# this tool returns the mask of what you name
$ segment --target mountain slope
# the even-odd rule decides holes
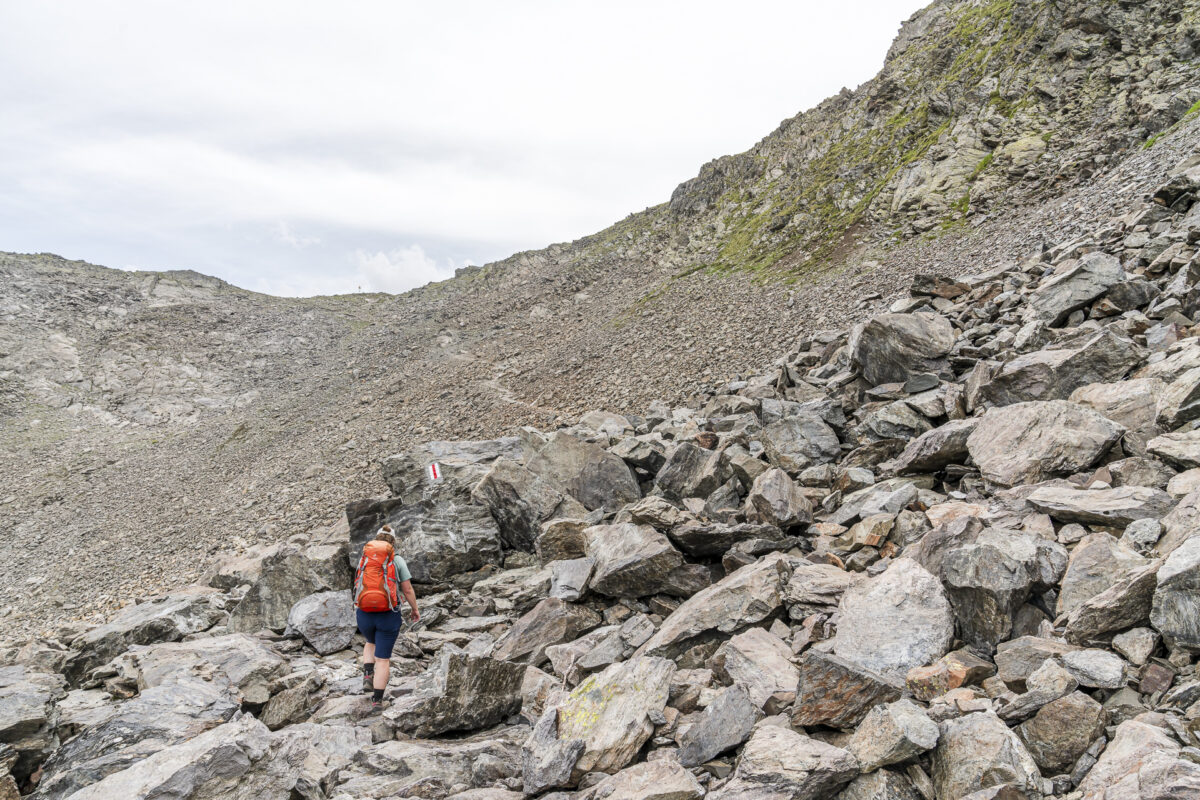
[[[418,440],[495,435],[529,423],[549,428],[590,407],[637,412],[653,399],[681,400],[773,360],[804,333],[845,324],[880,309],[904,290],[913,274],[975,272],[1097,227],[1155,187],[1183,155],[1196,150],[1200,2],[1177,0],[1100,4],[999,1],[935,3],[906,22],[878,78],[787,121],[749,152],[712,161],[663,203],[577,242],[521,254],[398,297],[366,295],[298,300],[259,296],[192,273],[125,273],[42,255],[0,257],[0,472],[10,477],[0,495],[0,602],[15,631],[110,609],[134,596],[193,579],[216,551],[256,539],[275,540],[336,519],[345,500],[378,491],[375,461]]]

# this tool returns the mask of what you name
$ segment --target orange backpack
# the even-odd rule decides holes
[[[399,587],[397,579],[393,547],[385,541],[373,540],[365,544],[356,574],[355,583],[355,603],[358,608],[366,612],[395,611],[399,606]]]

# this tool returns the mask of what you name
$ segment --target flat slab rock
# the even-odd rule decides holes
[[[1054,486],[1036,488],[1025,500],[1035,510],[1047,514],[1061,522],[1102,525],[1122,528],[1139,519],[1158,519],[1166,515],[1175,505],[1175,500],[1165,492],[1151,487],[1127,486],[1110,489],[1076,489]]]

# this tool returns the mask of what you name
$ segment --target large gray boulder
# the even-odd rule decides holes
[[[1111,586],[1081,603],[1067,614],[1065,622],[1065,637],[1074,644],[1084,644],[1100,640],[1113,633],[1148,624],[1157,583],[1157,573],[1163,561],[1159,559],[1145,566],[1135,568],[1114,581]]]
[[[60,744],[55,732],[55,702],[66,695],[62,676],[29,672],[22,666],[0,667],[0,745],[7,745],[15,755],[15,762],[10,767],[19,780],[23,780]]]
[[[347,515],[350,520],[350,542],[346,555],[352,567],[356,567],[365,544],[373,538],[381,524],[388,523],[396,532],[396,553],[406,560],[414,582],[427,583],[440,581],[490,565],[496,565],[502,562],[500,530],[488,507],[471,501],[466,493],[442,489],[409,505],[399,505],[393,500],[366,501],[348,506]],[[304,591],[300,596],[317,590]]]
[[[1154,592],[1150,620],[1152,626],[1162,634],[1164,641],[1170,648],[1192,653],[1200,653],[1200,536],[1193,535],[1167,556],[1157,573],[1157,587]]]
[[[932,530],[908,554],[941,580],[953,608],[959,637],[973,647],[988,652],[1011,634],[1018,613],[1032,593],[1045,591],[1056,586],[1068,562],[1067,553],[1061,545],[1030,533],[987,527],[973,517],[955,519]]]
[[[685,601],[665,620],[654,635],[638,649],[637,655],[677,655],[698,637],[719,633],[730,634],[746,626],[763,620],[781,605],[785,586],[791,574],[792,562],[788,556],[773,553],[739,569]]]
[[[800,672],[793,663],[790,648],[781,638],[762,628],[753,627],[734,636],[718,649],[712,660],[714,669],[728,684],[741,686],[756,707],[762,708],[773,695],[795,691]]]
[[[1150,487],[1126,486],[1110,489],[1077,489],[1064,486],[1047,485],[1036,489],[1027,496],[1026,501],[1031,507],[1062,522],[1074,522],[1123,528],[1138,519],[1158,519],[1166,515],[1175,505],[1175,500],[1164,491]]]
[[[521,744],[528,734],[528,727],[512,726],[468,737],[444,740],[390,740],[363,747],[353,763],[341,770],[328,794],[332,798],[385,798],[408,796],[438,796],[435,791],[443,792],[450,787],[460,785],[475,789],[493,786],[501,781],[521,776]]]
[[[635,476],[624,460],[599,446],[576,438],[560,431],[551,435],[526,462],[526,468],[556,486],[564,487],[568,493],[590,510],[603,508],[612,512],[641,498],[641,493]]]
[[[586,800],[700,800],[705,794],[704,788],[690,772],[678,763],[664,759],[636,764],[600,781],[586,794]]]
[[[1147,451],[1181,469],[1192,469],[1200,467],[1200,428],[1188,431],[1176,432],[1164,434],[1153,439],[1147,444]]]
[[[519,437],[506,437],[493,440],[469,441],[431,441],[405,452],[388,457],[381,463],[382,475],[392,494],[404,504],[418,503],[426,493],[434,489],[434,483],[426,472],[431,463],[437,463],[441,477],[437,484],[453,487],[458,494],[467,492],[480,481],[496,460],[502,458],[512,461],[521,461],[522,449]]]
[[[385,720],[396,729],[412,736],[427,738],[449,732],[477,730],[497,724],[520,710],[522,699],[521,690],[526,668],[523,664],[444,650],[420,678],[411,693],[398,697],[384,714]]]
[[[68,678],[74,681],[82,679],[92,669],[105,663],[134,645],[145,645],[167,641],[176,641],[187,635],[204,631],[216,624],[223,617],[224,597],[215,591],[199,590],[169,595],[126,607],[107,623],[91,629],[73,640],[71,645],[76,654],[69,659],[64,669]]]
[[[265,628],[281,633],[286,626],[288,615],[295,604],[303,598],[314,593],[349,589],[353,579],[352,571],[348,566],[350,558],[346,542],[322,543],[305,547],[286,543],[271,549],[262,560],[261,574],[230,614],[229,630],[240,632],[255,633]],[[357,552],[354,557],[357,564]]]
[[[964,461],[968,454],[967,441],[979,421],[975,418],[950,421],[913,439],[891,463],[892,467],[898,475],[937,471],[949,465]]]
[[[1121,437],[1125,429],[1092,410],[1061,400],[1044,402],[1026,402],[988,410],[967,440],[968,451],[987,480],[1005,487],[1038,482],[1047,478],[1075,473],[1094,465]]]
[[[982,388],[982,398],[996,407],[1019,402],[1066,399],[1076,390],[1089,384],[1114,382],[1119,380],[1141,363],[1143,354],[1131,340],[1106,330],[1098,333],[1077,347],[1062,349],[1047,349],[1020,355],[1005,363]]]
[[[1102,733],[1107,719],[1107,714],[1101,704],[1083,692],[1075,691],[1068,695],[1047,703],[1035,715],[1018,726],[1017,733],[1045,775],[1068,774],[1074,764]]]
[[[547,647],[576,639],[582,634],[600,625],[601,619],[597,613],[588,608],[567,603],[558,598],[546,598],[515,622],[513,626],[497,641],[492,653],[494,658],[537,666],[545,662],[547,658],[545,651]]]
[[[556,707],[547,708],[542,717],[557,720],[552,730],[540,722],[524,748],[529,757],[527,764],[539,753],[562,747],[564,743],[581,742],[583,747],[569,746],[568,754],[578,753],[565,775],[565,782],[559,785],[576,785],[583,775],[590,772],[615,773],[631,763],[655,729],[651,717],[660,715],[665,707],[675,665],[667,659],[636,657],[626,662],[612,665],[597,675],[589,677]],[[546,784],[530,771],[526,773],[526,792],[535,792],[552,784]]]
[[[782,727],[764,722],[759,724],[743,749],[731,781],[705,795],[708,800],[821,800],[830,797],[859,773],[854,756],[844,750]]]
[[[36,795],[40,800],[63,800],[83,788],[134,765],[160,750],[186,741],[230,720],[240,709],[236,689],[225,684],[187,675],[174,681],[145,689],[133,698],[109,708],[107,713],[85,728],[55,751],[43,767],[43,776]]]
[[[294,605],[288,616],[286,633],[300,635],[318,654],[325,655],[349,648],[357,628],[353,597],[351,592],[342,590],[316,593],[303,598]]]
[[[612,597],[635,598],[660,593],[670,573],[683,563],[683,558],[666,536],[648,525],[636,525],[632,523],[618,523],[590,527],[585,532],[588,556],[595,561],[590,586],[593,591]]]
[[[788,530],[794,527],[811,523],[813,508],[809,501],[784,470],[773,468],[765,471],[755,479],[746,500],[746,505],[750,516],[758,521],[776,526],[782,530]]]
[[[1132,570],[1147,564],[1148,560],[1102,531],[1084,537],[1072,551],[1062,578],[1056,610],[1059,615],[1069,614],[1086,601],[1106,590]]]
[[[795,475],[809,467],[834,461],[841,453],[840,441],[834,430],[816,414],[796,414],[777,421],[765,427],[761,435],[766,455],[771,464]]]
[[[1073,267],[1048,279],[1030,296],[1024,314],[1026,321],[1037,321],[1053,327],[1062,324],[1071,313],[1086,306],[1103,295],[1111,288],[1127,278],[1117,257],[1099,252],[1084,254]]]
[[[1160,432],[1158,425],[1158,404],[1165,387],[1161,380],[1154,378],[1143,378],[1123,381],[1091,383],[1075,389],[1069,397],[1070,401],[1092,409],[1126,428],[1127,432],[1122,444],[1126,451],[1144,454],[1146,442],[1156,437]]]
[[[914,560],[902,557],[891,564],[882,574],[852,586],[845,591],[839,605],[838,631],[833,640],[833,653],[864,668],[902,679],[909,669],[927,664],[948,652],[954,633],[954,618],[952,609],[940,581]]]
[[[544,522],[554,518],[577,518],[585,516],[587,511],[582,504],[556,486],[517,463],[502,457],[494,461],[491,468],[473,489],[471,495],[473,500],[489,509],[499,528],[502,543],[506,548],[531,552]]]
[[[134,650],[121,657],[120,670],[134,679],[141,690],[180,681],[188,675],[205,674],[209,679],[234,687],[243,702],[258,705],[269,700],[271,683],[288,671],[287,661],[262,640],[245,634],[237,633],[172,643],[165,643]]]
[[[655,490],[658,494],[674,502],[693,497],[707,497],[728,481],[733,475],[732,469],[725,458],[722,451],[706,449],[692,442],[685,441],[675,447],[656,476]]]
[[[878,316],[852,329],[848,346],[852,364],[872,386],[887,383],[905,382],[913,373],[945,373],[948,369],[947,357],[956,340],[954,329],[944,317],[929,313],[899,314],[890,313]]]
[[[1030,795],[1039,796],[1042,792],[1042,781],[1037,763],[1013,731],[993,712],[982,712],[948,720],[941,724],[940,739],[932,757],[932,777],[937,799],[963,798],[976,790],[1009,784]]]
[[[909,700],[900,700],[876,706],[862,719],[846,748],[858,761],[860,768],[863,772],[873,771],[881,767],[905,761],[935,747],[940,735],[939,727],[920,706]]]
[[[740,543],[753,541],[778,543],[782,546],[774,549],[783,549],[783,544],[792,540],[776,525],[759,522],[736,523],[732,524],[713,521],[688,520],[669,529],[668,535],[678,548],[690,556],[701,559],[721,556]]]
[[[362,729],[302,724],[273,734],[255,717],[247,715],[165,749],[70,795],[70,800],[151,800],[155,798],[178,797],[193,800],[249,800],[253,798],[304,796],[338,775],[370,741],[370,734]]]
[[[1163,729],[1139,720],[1126,720],[1119,725],[1111,741],[1079,785],[1083,800],[1191,800],[1200,797],[1200,765],[1181,757],[1181,746]]]
[[[721,691],[705,708],[677,740],[679,744],[679,762],[686,767],[697,767],[721,754],[739,746],[749,737],[756,724],[764,716],[760,706],[753,701],[742,686],[734,685]]]
[[[1163,534],[1154,548],[1161,555],[1167,555],[1200,529],[1200,487],[1183,497],[1171,512],[1161,519]]]

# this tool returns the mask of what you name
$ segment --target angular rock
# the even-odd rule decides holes
[[[1180,745],[1160,728],[1135,720],[1127,720],[1118,726],[1115,735],[1098,760],[1079,785],[1083,800],[1162,800],[1200,797],[1200,765],[1180,757]]]
[[[350,546],[346,553],[355,568],[364,546],[384,523],[390,524],[397,533],[396,552],[405,559],[415,583],[436,582],[502,562],[500,530],[488,507],[469,501],[469,495],[444,489],[409,505],[398,505],[393,501],[366,501],[348,506],[347,515],[351,522]],[[348,588],[353,574],[348,572],[345,586],[316,587],[300,593],[292,602],[309,593],[326,589]],[[254,626],[250,624],[241,629],[249,630]],[[371,511],[379,505],[382,511]]]
[[[910,442],[892,464],[896,474],[909,474],[938,471],[948,465],[963,462],[968,455],[967,443],[968,439],[978,423],[978,419],[971,418],[960,420],[953,420],[923,434]]]
[[[676,654],[689,647],[692,639],[711,632],[730,633],[764,619],[782,604],[784,587],[791,575],[792,565],[790,558],[780,554],[770,554],[736,571],[688,599],[665,620],[653,637],[637,650],[638,656]]]
[[[738,543],[757,540],[767,542],[785,542],[789,541],[782,530],[774,525],[759,523],[748,523],[730,524],[715,522],[689,521],[672,528],[668,534],[673,542],[684,552],[696,558],[709,558],[723,555]]]
[[[785,471],[773,467],[764,472],[755,479],[746,500],[747,508],[752,510],[754,518],[762,522],[785,530],[812,522],[812,505]]]
[[[735,685],[725,689],[710,702],[699,716],[678,739],[680,747],[678,755],[679,763],[686,767],[698,766],[729,750],[739,746],[748,739],[756,724],[763,716],[760,704],[754,703],[743,687]]]
[[[627,662],[612,665],[599,674],[588,678],[557,707],[556,739],[560,742],[582,741],[583,748],[571,771],[570,784],[574,786],[584,774],[591,772],[616,772],[630,763],[655,729],[649,716],[661,714],[666,705],[670,680],[676,666],[667,659],[636,657]],[[537,746],[536,733],[525,747]]]
[[[244,634],[229,634],[223,636],[160,644],[133,651],[124,655],[122,669],[135,676],[140,689],[177,682],[185,676],[202,673],[211,681],[223,680],[237,689],[243,702],[254,704],[266,703],[270,696],[270,687],[273,681],[287,672],[287,661],[260,639]]]
[[[922,796],[913,786],[912,782],[899,773],[884,769],[880,769],[860,776],[851,782],[841,793],[836,796],[836,800],[922,800]]]
[[[1124,673],[1125,662],[1118,656],[1105,650],[1095,649],[1083,649],[1062,654],[1059,659],[1066,670],[1082,687],[1116,689],[1125,686]]]
[[[622,506],[640,500],[641,494],[636,478],[628,465],[619,457],[594,444],[585,442],[560,431],[553,434],[526,463],[526,468],[554,485],[564,487],[568,493],[590,510],[603,509],[614,511]]]
[[[968,438],[967,447],[971,456],[979,466],[984,478],[1002,486],[1013,486],[1024,483],[1034,483],[1054,476],[1074,473],[1088,468],[1106,454],[1120,438],[1125,429],[1095,412],[1062,400],[1019,403],[989,410],[982,418]]]
[[[1147,445],[1148,452],[1182,469],[1191,469],[1200,467],[1200,428],[1190,431],[1164,434],[1151,440]]]
[[[948,370],[947,357],[956,340],[954,329],[943,316],[927,313],[908,314],[882,314],[852,329],[848,346],[852,364],[872,386],[894,382],[905,382],[912,374],[925,372],[940,373]]]
[[[795,566],[784,592],[784,602],[788,609],[789,617],[794,620],[800,620],[819,612],[829,612],[836,610],[842,596],[853,580],[853,574],[829,564],[817,564],[801,562]]]
[[[797,414],[783,419],[766,426],[761,434],[767,460],[773,465],[795,475],[812,466],[831,462],[841,454],[840,442],[834,430],[816,414]]]
[[[904,688],[903,683],[895,678],[878,673],[842,658],[810,649],[804,653],[798,664],[800,673],[792,715],[792,723],[796,726],[826,725],[846,729],[851,728],[858,724],[875,705],[899,699]]]
[[[1161,559],[1133,570],[1114,582],[1112,586],[1082,603],[1067,615],[1065,627],[1065,636],[1071,643],[1084,644],[1096,641],[1113,632],[1148,623],[1157,582],[1157,573],[1162,563]]]
[[[1069,772],[1076,761],[1102,732],[1107,720],[1107,714],[1099,703],[1082,692],[1077,691],[1046,704],[1030,719],[1020,724],[1016,730],[1018,735],[1044,774],[1050,776]]]
[[[526,669],[522,664],[459,653],[452,653],[444,650],[409,694],[398,697],[384,713],[384,717],[395,729],[417,737],[427,738],[454,731],[469,731],[493,726],[519,711],[522,700],[521,689]]]
[[[1164,534],[1155,547],[1156,551],[1162,555],[1167,555],[1198,530],[1200,530],[1200,488],[1193,491],[1180,500],[1173,510],[1161,519]]]
[[[589,557],[550,562],[549,566],[551,570],[551,584],[549,596],[569,602],[573,602],[579,599],[585,592],[595,564],[595,559]]]
[[[1143,666],[1157,647],[1159,637],[1157,633],[1149,628],[1134,628],[1112,637],[1112,645],[1115,650],[1136,666]]]
[[[22,666],[0,667],[0,746],[7,745],[13,753],[11,771],[23,781],[60,744],[55,732],[54,702],[66,695],[61,677],[27,672]]]
[[[1056,611],[1059,615],[1068,614],[1094,596],[1112,587],[1114,583],[1135,569],[1146,565],[1149,561],[1132,550],[1120,544],[1108,534],[1100,532],[1087,535],[1072,550],[1062,581]]]
[[[916,562],[906,557],[894,562],[880,575],[852,586],[843,594],[839,607],[838,633],[833,640],[833,653],[862,667],[902,680],[909,669],[926,664],[946,653],[953,638],[954,620],[951,607],[940,582]]]
[[[82,731],[57,749],[44,765],[38,796],[47,800],[60,800],[110,775],[121,771],[170,746],[184,742],[231,719],[240,710],[236,694],[232,688],[189,675],[173,682],[144,689],[135,697],[113,708],[110,713]]]
[[[522,458],[520,437],[505,437],[492,440],[466,441],[438,441],[428,442],[407,452],[385,458],[381,465],[383,479],[394,496],[407,505],[419,502],[432,485],[426,471],[430,463],[437,462],[442,476],[438,483],[451,486],[458,493],[466,493],[481,480],[492,464],[500,457],[519,462]]]
[[[1078,347],[1066,349],[1045,349],[1017,356],[1003,365],[982,388],[982,399],[995,406],[1002,406],[1029,401],[1065,400],[1083,386],[1118,381],[1142,362],[1142,352],[1132,341],[1106,330],[1092,337]]]
[[[491,786],[502,780],[520,776],[521,742],[528,734],[528,728],[512,727],[463,739],[443,740],[391,740],[364,747],[352,764],[342,770],[328,793],[332,797],[373,798],[397,797],[405,795],[434,796],[452,786],[459,785],[475,788]]]
[[[593,591],[613,597],[642,597],[660,592],[668,574],[683,563],[682,556],[664,535],[648,525],[636,525],[631,522],[589,527],[585,532],[588,554],[595,562],[590,585]]]
[[[791,650],[781,638],[761,628],[751,628],[731,638],[721,646],[713,657],[713,669],[725,682],[743,687],[756,707],[762,708],[771,696],[781,692],[790,692],[796,689],[799,673],[791,658]]]
[[[1023,636],[998,645],[995,660],[998,677],[1008,684],[1022,684],[1047,660],[1063,654],[1080,650],[1076,646],[1054,639],[1031,636]]]
[[[353,599],[350,592],[344,590],[316,593],[308,596],[297,602],[289,613],[287,621],[287,632],[298,634],[322,656],[349,648],[357,628]]]
[[[721,451],[706,449],[691,442],[683,442],[675,448],[658,474],[656,480],[656,489],[663,497],[676,502],[692,497],[706,497],[714,492],[732,477],[732,472]]]
[[[546,661],[545,647],[575,639],[581,634],[600,625],[602,619],[595,612],[585,607],[572,605],[557,598],[546,598],[519,619],[497,642],[492,654],[494,658],[507,661],[517,661],[537,667]]]
[[[902,762],[934,748],[937,744],[940,733],[938,724],[931,720],[924,710],[909,700],[899,700],[888,704],[875,706],[864,718],[849,741],[846,748],[858,761],[860,768],[863,772],[871,772],[881,767]]]
[[[976,790],[1009,784],[1035,796],[1041,793],[1041,779],[1037,764],[1016,735],[992,712],[970,714],[941,723],[940,741],[932,756],[932,780],[938,798],[961,798]]]
[[[475,502],[487,507],[498,525],[502,544],[509,549],[531,552],[543,523],[553,518],[576,518],[585,516],[587,512],[583,505],[548,481],[510,460],[500,457],[493,462],[491,468],[473,489],[471,496]]]
[[[535,542],[535,550],[538,557],[543,563],[581,558],[586,556],[586,529],[590,526],[584,520],[571,520],[564,519],[550,521],[544,524]]]
[[[1124,427],[1129,431],[1124,442],[1127,452],[1131,449],[1128,444],[1135,443],[1134,451],[1144,453],[1145,442],[1159,434],[1157,420],[1159,399],[1164,389],[1163,382],[1153,377],[1115,382],[1099,382],[1082,386],[1071,393],[1070,401],[1092,409]]]
[[[1084,307],[1100,297],[1117,284],[1125,280],[1126,276],[1118,259],[1105,253],[1093,252],[1082,256],[1073,268],[1044,282],[1030,297],[1024,315],[1026,321],[1039,321],[1051,326],[1061,325],[1071,313]]]
[[[1167,514],[1175,505],[1175,501],[1163,491],[1149,487],[1129,486],[1112,489],[1077,489],[1055,486],[1044,486],[1036,489],[1025,498],[1031,507],[1062,522],[1074,522],[1122,528],[1139,519],[1158,519]]]
[[[700,800],[705,794],[704,788],[688,770],[676,762],[661,759],[634,765],[600,781],[588,796],[597,800]]]
[[[1157,573],[1157,587],[1154,591],[1149,623],[1161,634],[1168,648],[1193,653],[1200,653],[1200,536],[1192,536],[1168,555]]]
[[[857,775],[858,771],[854,757],[844,750],[778,726],[762,723],[756,729],[743,749],[731,781],[705,795],[708,800],[824,800]]]
[[[215,592],[186,592],[163,597],[126,607],[107,623],[91,629],[70,643],[77,654],[66,663],[65,672],[69,679],[77,681],[82,678],[92,669],[103,664],[132,646],[179,640],[184,636],[206,630],[221,619],[223,602]]]

